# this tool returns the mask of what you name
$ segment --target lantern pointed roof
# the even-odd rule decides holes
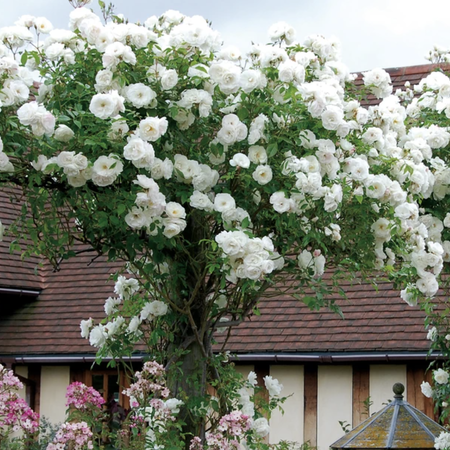
[[[435,438],[439,436],[441,432],[446,430],[423,413],[403,400],[404,385],[397,382],[394,386],[394,400],[381,410],[370,417],[330,446],[331,449],[394,449],[433,449]]]

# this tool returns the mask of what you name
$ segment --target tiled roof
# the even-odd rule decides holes
[[[259,308],[261,315],[255,316],[232,331],[225,348],[233,353],[308,353],[369,352],[381,353],[428,352],[429,346],[424,328],[424,314],[419,307],[409,307],[387,281],[379,283],[376,290],[369,282],[351,284],[347,281],[340,284],[346,292],[348,300],[343,300],[336,296],[335,300],[343,312],[344,319],[334,312],[323,308],[318,311],[311,311],[300,301],[284,296],[262,300]],[[223,335],[218,335],[218,340],[223,342]]]
[[[393,93],[395,93],[397,89],[405,90],[405,82],[409,82],[411,86],[411,90],[415,85],[418,85],[421,80],[432,72],[439,69],[450,71],[450,64],[426,64],[424,65],[420,65],[404,67],[390,68],[384,70],[389,73],[393,88]],[[366,107],[380,103],[381,101],[370,95],[367,101],[362,102]],[[362,76],[364,72],[358,74],[358,76],[355,81],[356,86],[361,86],[363,83]]]
[[[36,257],[23,260],[18,252],[11,254],[9,249],[10,245],[13,240],[10,236],[6,235],[0,245],[0,288],[17,288],[35,290],[40,290],[42,287],[42,280],[37,270],[40,258]],[[20,193],[17,189],[5,188],[0,191],[0,200],[1,208],[0,217],[3,224],[7,227],[12,223],[20,211],[21,206],[20,199]]]
[[[113,282],[108,280],[110,274],[120,268],[120,264],[107,263],[105,258],[95,258],[95,253],[83,253],[72,259],[61,263],[59,271],[54,272],[52,267],[47,263],[40,271],[43,289],[37,300],[28,301],[20,307],[0,316],[0,355],[13,355],[91,354],[95,352],[88,342],[80,337],[80,321],[90,317],[101,320],[104,316],[103,306],[106,298],[113,295]]]

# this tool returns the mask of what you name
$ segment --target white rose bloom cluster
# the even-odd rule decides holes
[[[104,155],[98,157],[96,161],[93,163],[91,177],[93,183],[98,186],[103,187],[111,185],[117,178],[123,170],[123,164],[117,155],[113,154],[109,154],[108,156]]]
[[[226,264],[223,269],[227,274],[227,279],[231,282],[235,283],[239,279],[245,279],[258,280],[266,274],[270,273],[274,270],[278,270],[284,265],[284,261],[277,252],[274,251],[273,243],[269,237],[259,238],[250,238],[244,231],[223,231],[215,237],[215,240],[223,252],[226,259]]]
[[[124,104],[125,98],[120,95],[117,90],[113,90],[107,93],[102,93],[94,95],[90,103],[89,109],[92,114],[101,119],[107,119],[112,118],[118,116],[119,112],[124,112],[125,108]]]
[[[54,161],[63,171],[67,176],[68,183],[75,187],[79,187],[85,184],[92,174],[90,170],[88,170],[88,160],[84,155],[80,153],[76,153],[72,151],[61,151],[58,155]]]
[[[209,69],[209,75],[212,82],[218,85],[220,90],[225,94],[229,94],[236,93],[240,87],[241,81],[241,75],[242,69],[233,62],[228,60],[222,60],[212,63]]]
[[[432,398],[434,392],[431,386],[428,382],[422,382],[420,388],[421,386],[421,391],[425,397],[426,396],[428,398]]]
[[[26,126],[31,126],[32,132],[35,136],[41,136],[45,135],[50,136],[54,133],[55,122],[55,118],[51,112],[47,111],[45,107],[39,104],[35,101],[32,101],[21,106],[17,111],[17,115],[20,123]]]
[[[166,315],[168,311],[168,307],[166,303],[158,300],[154,300],[154,301],[146,303],[141,311],[140,316],[140,322],[147,320],[152,320],[158,317]]]
[[[379,98],[384,98],[392,93],[392,86],[390,76],[384,69],[377,68],[370,71],[363,73],[363,82],[365,86],[369,88],[372,94]]]
[[[175,48],[199,48],[204,54],[209,54],[209,52],[217,50],[220,46],[221,41],[219,33],[211,29],[206,20],[200,16],[195,16],[191,17],[183,16],[179,24],[175,25],[170,32],[168,36],[168,45]]]
[[[135,83],[127,86],[122,90],[122,94],[128,102],[130,102],[133,106],[137,108],[141,108],[149,106],[156,98],[156,92],[149,87],[142,83]]]
[[[305,249],[297,257],[298,261],[298,265],[300,269],[305,270],[313,270],[313,276],[319,277],[323,275],[325,269],[325,265],[326,261],[325,257],[322,255],[320,250],[316,250],[311,253],[311,252]]]
[[[281,82],[289,83],[294,82],[300,84],[305,81],[305,69],[303,65],[289,59],[289,60],[282,62],[278,67],[278,77]]]
[[[115,284],[114,291],[119,297],[120,299],[127,300],[134,294],[139,290],[139,282],[134,278],[127,278],[123,276],[119,276]]]
[[[434,448],[437,450],[446,450],[446,449],[450,448],[450,433],[448,432],[444,432],[443,430],[437,438],[435,438]]]
[[[257,117],[252,120],[249,131],[248,138],[248,143],[252,146],[262,139],[263,140],[265,139],[264,130],[265,126],[269,121],[268,117],[263,114],[259,114]],[[265,161],[259,161],[262,162],[267,162]]]
[[[177,172],[177,179],[186,184],[192,184],[194,190],[206,193],[210,191],[217,183],[219,179],[219,173],[215,170],[205,164],[199,164],[196,160],[188,159],[185,155],[175,154],[174,159],[174,168]]]
[[[110,315],[115,312],[117,312],[117,306],[121,304],[122,300],[123,299],[119,298],[108,297],[105,302],[104,307],[105,314],[109,316]]]
[[[283,386],[278,380],[273,378],[272,376],[266,376],[263,378],[265,385],[265,386],[268,391],[270,397],[278,397],[281,393]]]
[[[167,217],[163,219],[163,224],[164,228],[163,233],[167,238],[171,238],[181,233],[186,228],[187,224],[185,219],[186,217],[186,212],[183,206],[178,203],[174,202],[168,202],[166,206],[165,212]]]
[[[238,116],[234,114],[228,114],[223,117],[222,122],[222,126],[217,134],[217,138],[219,142],[225,146],[229,146],[237,142],[243,141],[247,137],[248,131],[247,126],[239,120]]]
[[[28,43],[33,41],[33,35],[26,26],[16,26],[4,27],[0,29],[0,43],[5,44],[9,48],[17,51],[20,47],[24,46]]]
[[[131,161],[133,165],[137,168],[144,168],[150,170],[153,166],[155,159],[155,152],[153,146],[149,143],[136,136],[132,136],[124,148],[123,155],[125,159]]]
[[[250,216],[247,211],[242,208],[236,206],[235,200],[230,194],[226,193],[220,193],[215,196],[214,200],[214,204],[212,205],[214,210],[221,213],[222,221],[226,224],[230,225],[240,226],[244,219],[247,219],[250,226],[251,222]]]
[[[448,383],[449,377],[449,373],[445,370],[441,368],[438,369],[433,371],[433,377],[436,383],[443,385]]]
[[[160,191],[159,186],[154,179],[150,178],[145,175],[138,175],[134,183],[140,186],[143,190],[143,192],[138,192],[135,202],[136,206],[132,207],[132,208],[125,217],[126,224],[134,229],[147,229],[147,232],[151,235],[156,235],[159,229],[162,225],[162,215],[165,211],[166,207],[166,198]]]
[[[322,35],[311,35],[305,39],[303,45],[306,49],[310,50],[321,59],[324,61],[334,61],[339,59],[340,51],[340,45],[338,40],[334,37],[327,38]]]
[[[189,114],[194,117],[189,125],[192,123],[195,117],[190,110],[194,105],[198,105],[198,113],[200,117],[207,117],[210,115],[213,102],[213,99],[210,93],[204,90],[198,89],[189,89],[181,92],[181,99],[176,103],[181,107],[189,110]],[[176,117],[174,118],[179,122],[183,122]],[[180,125],[180,128],[185,129],[186,129]]]
[[[0,137],[0,172],[13,172],[14,168],[8,156],[3,151],[4,145],[3,147],[3,142]],[[0,224],[0,230],[2,226]],[[1,235],[3,236],[2,232]]]
[[[268,33],[270,38],[273,42],[281,40],[284,40],[288,45],[292,44],[295,37],[295,32],[294,28],[285,22],[278,22],[269,27]]]
[[[168,120],[164,117],[161,118],[157,117],[148,117],[140,121],[138,129],[138,134],[140,138],[146,141],[154,142],[158,140],[162,136],[166,133],[168,126]]]
[[[132,65],[136,64],[136,56],[131,47],[122,43],[118,41],[107,45],[104,51],[102,60],[104,69],[109,69],[113,71],[117,69],[117,65],[121,62],[124,62]]]

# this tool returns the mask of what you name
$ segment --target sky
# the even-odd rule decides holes
[[[269,40],[267,31],[274,22],[284,21],[296,29],[296,38],[300,43],[310,34],[320,34],[326,37],[336,36],[341,43],[341,60],[354,72],[367,70],[377,67],[387,68],[426,64],[425,57],[435,44],[450,49],[450,28],[447,21],[450,16],[450,0],[252,0],[112,0],[116,13],[122,13],[132,22],[144,22],[149,16],[160,15],[169,9],[177,10],[186,15],[201,15],[212,22],[212,27],[220,33],[225,45],[235,45],[245,52],[249,50],[252,42],[266,44]],[[0,27],[12,25],[21,15],[28,14],[47,17],[55,28],[67,28],[68,17],[72,7],[67,0],[0,0]],[[99,14],[97,0],[92,0],[90,6]]]

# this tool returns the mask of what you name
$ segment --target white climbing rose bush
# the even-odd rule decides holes
[[[81,0],[70,15],[68,30],[54,29],[48,21],[27,16],[0,31],[0,181],[21,186],[24,198],[23,219],[8,230],[32,238],[26,254],[36,252],[47,256],[56,267],[79,251],[78,242],[114,261],[124,261],[124,271],[115,275],[115,295],[105,302],[106,319],[99,324],[90,319],[82,322],[82,333],[99,351],[99,356],[129,354],[140,341],[170,369],[177,367],[187,375],[181,384],[169,376],[169,383],[188,396],[183,408],[197,411],[185,428],[195,436],[207,416],[197,399],[212,400],[205,390],[206,383],[217,385],[216,411],[228,414],[232,404],[220,388],[222,367],[212,352],[213,331],[237,325],[256,310],[261,296],[287,290],[296,297],[313,288],[314,294],[302,298],[312,309],[328,304],[326,294],[339,287],[339,278],[356,273],[386,273],[401,290],[401,296],[409,305],[436,294],[443,265],[450,259],[448,200],[450,191],[449,146],[450,79],[442,72],[432,73],[420,83],[415,94],[409,88],[393,94],[389,74],[380,68],[363,73],[363,86],[355,90],[354,77],[339,59],[339,44],[318,34],[297,42],[293,28],[282,22],[270,28],[270,44],[255,44],[247,56],[234,48],[223,48],[220,36],[201,16],[188,17],[174,10],[133,25],[117,15],[104,24]],[[381,102],[366,109],[359,100],[368,92]],[[262,416],[254,415],[260,429],[267,427]],[[326,283],[322,277],[328,267],[334,274]],[[192,360],[202,360],[200,367],[192,368]]]

